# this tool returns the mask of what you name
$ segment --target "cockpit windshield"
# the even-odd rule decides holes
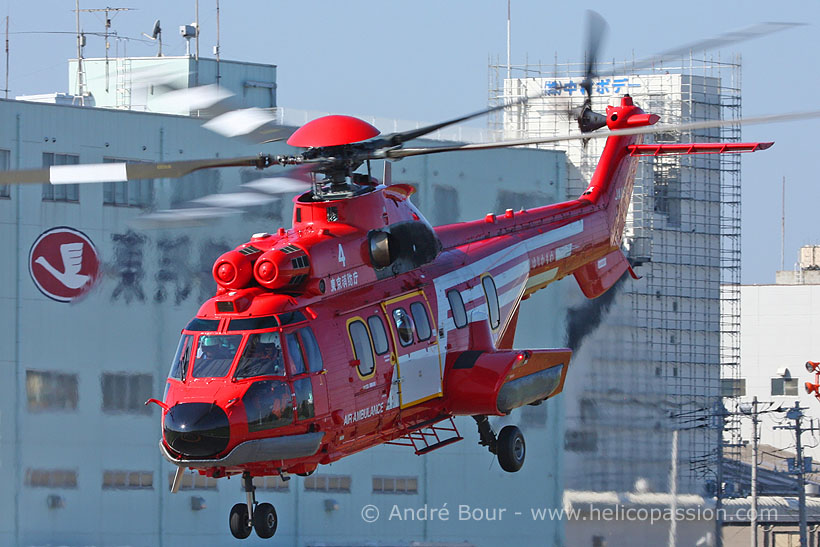
[[[246,378],[267,375],[285,376],[285,369],[283,364],[281,346],[278,332],[250,334],[243,354],[237,367],[236,378]]]
[[[242,335],[200,335],[196,350],[196,356],[193,367],[192,376],[196,378],[215,377],[222,377],[227,376],[242,339]]]

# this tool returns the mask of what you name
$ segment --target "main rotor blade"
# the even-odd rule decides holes
[[[199,208],[191,208],[162,210],[133,218],[128,223],[136,229],[153,229],[174,228],[203,226],[212,224],[214,220],[241,213],[242,210],[218,207],[203,207]]]
[[[272,110],[255,107],[243,108],[234,93],[214,84],[171,90],[159,96],[154,103],[157,108],[169,111],[177,111],[195,114],[205,122],[201,125],[209,130],[230,138],[238,137],[257,144],[272,142],[285,139],[294,132],[295,128],[282,126],[277,123],[277,118]]]
[[[632,63],[628,63],[625,67],[603,71],[598,71],[597,76],[604,77],[612,76],[635,70],[654,66],[670,60],[678,59],[692,51],[703,51],[717,49],[745,41],[761,37],[799,26],[804,26],[804,23],[775,22],[766,22],[753,25],[734,31],[727,32],[713,37],[700,40],[667,50],[650,57],[645,58]]]
[[[202,169],[213,168],[248,166],[262,168],[269,165],[270,156],[252,156],[251,157],[190,160],[161,163],[115,163],[87,164],[52,166],[48,168],[13,171],[0,171],[0,184],[33,184],[40,183],[63,184],[92,183],[162,178],[178,178]]]
[[[601,131],[573,134],[554,135],[549,137],[506,141],[494,143],[480,143],[442,147],[412,148],[387,151],[386,158],[393,159],[445,152],[492,149],[570,141],[603,138],[611,136],[621,136],[642,134],[665,133],[675,131],[681,132],[735,125],[750,125],[781,122],[799,121],[820,118],[820,110],[768,115],[728,120],[720,120],[693,122],[675,125],[658,125],[627,129],[608,131]]]
[[[434,132],[445,127],[475,118],[513,106],[525,103],[526,101],[536,96],[525,96],[514,100],[479,111],[442,122],[411,130],[390,134],[382,138],[374,141],[380,145],[386,141],[386,146],[398,146],[409,141]]]

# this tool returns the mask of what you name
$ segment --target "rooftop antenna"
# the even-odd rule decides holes
[[[191,39],[196,37],[197,33],[196,22],[189,25],[181,25],[179,28],[180,34],[186,41],[186,56],[191,57]]]
[[[8,99],[9,85],[9,17],[7,14],[6,19],[5,42],[5,90],[4,88],[5,95],[5,99]]]
[[[216,0],[216,25],[217,31],[216,42],[216,46],[214,46],[214,52],[216,59],[216,85],[219,86],[221,77],[220,72],[220,15],[219,0]]]
[[[162,31],[160,24],[160,20],[159,19],[155,21],[152,31],[152,34],[150,35],[143,33],[143,36],[158,42],[158,52],[157,57],[162,57],[162,39],[161,35]]]
[[[77,76],[77,90],[76,94],[79,98],[80,105],[84,105],[84,98],[87,92],[85,81],[85,74],[83,66],[83,53],[82,49],[85,44],[85,35],[81,32],[80,21],[80,13],[79,0],[75,0],[77,46],[77,57],[78,61]]]
[[[785,269],[785,209],[786,187],[786,178],[787,177],[783,176],[782,181],[782,195],[781,204],[782,208],[781,213],[781,271]]]
[[[109,39],[111,24],[110,12],[130,11],[134,8],[117,8],[105,7],[107,8],[87,9],[83,9],[78,11],[91,13],[96,12],[105,12],[105,31],[104,35],[105,39],[105,88],[106,94],[109,90],[109,54],[110,44]]]
[[[511,0],[508,0],[507,5],[507,80],[511,80]]]

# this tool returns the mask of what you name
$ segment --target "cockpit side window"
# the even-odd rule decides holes
[[[197,378],[214,377],[225,377],[229,371],[242,339],[242,335],[216,335],[204,334],[199,336],[192,376]]]
[[[284,376],[285,374],[280,341],[278,332],[269,332],[265,333],[250,334],[244,351],[237,367],[235,377],[239,379],[267,375]]]
[[[293,375],[303,374],[306,370],[301,345],[295,332],[292,332],[285,335],[289,360]]]
[[[293,423],[294,415],[292,403],[292,393],[287,383],[273,380],[261,380],[251,384],[242,399],[248,419],[248,428],[250,432],[261,431],[289,425]]]
[[[193,339],[193,335],[187,334],[183,334],[179,342],[175,356],[172,362],[169,374],[169,378],[173,378],[181,380],[185,378],[190,360],[190,356]]]
[[[308,363],[309,372],[321,372],[324,368],[322,357],[319,347],[314,334],[310,327],[305,327],[299,330],[300,335],[307,359]]]

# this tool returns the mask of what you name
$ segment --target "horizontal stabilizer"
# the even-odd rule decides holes
[[[623,253],[619,248],[604,257],[595,261],[588,263],[574,272],[574,275],[582,291],[587,298],[596,298],[608,290],[624,273],[630,269],[629,263]]]
[[[677,144],[638,144],[627,146],[631,156],[687,155],[695,154],[749,153],[770,148],[775,142],[751,142],[747,143],[699,143]]]

